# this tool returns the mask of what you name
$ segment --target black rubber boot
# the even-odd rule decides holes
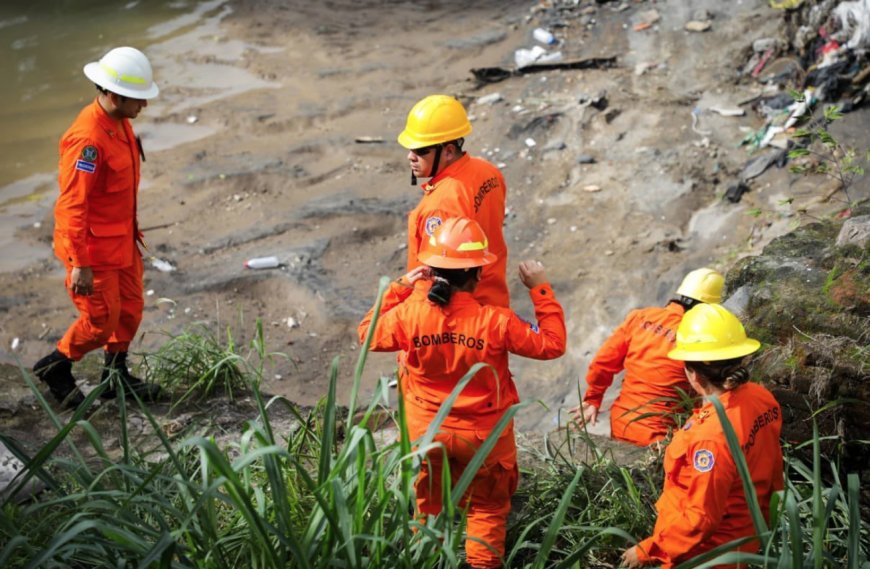
[[[126,395],[130,395],[135,392],[143,401],[152,402],[157,401],[161,391],[158,385],[145,383],[139,378],[132,375],[127,367],[127,352],[110,353],[106,351],[104,366],[100,382],[109,382],[109,386],[100,396],[104,399],[113,399],[117,397],[117,390],[118,384],[122,387]]]
[[[33,370],[35,374],[42,382],[46,383],[53,397],[67,408],[75,410],[84,400],[84,395],[77,387],[71,371],[72,361],[57,350],[41,359],[34,365]]]

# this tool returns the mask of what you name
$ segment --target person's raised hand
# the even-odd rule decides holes
[[[519,266],[519,275],[522,282],[528,289],[531,289],[547,282],[547,279],[544,270],[543,264],[536,260],[528,260],[520,263]]]
[[[412,285],[417,281],[431,278],[431,270],[429,266],[422,265],[413,269],[401,277],[400,280],[403,284]]]

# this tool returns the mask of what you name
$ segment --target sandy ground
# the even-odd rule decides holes
[[[136,125],[144,134],[148,162],[144,166],[140,218],[152,254],[178,268],[170,273],[146,269],[147,306],[135,352],[154,351],[171,334],[199,322],[219,331],[230,326],[239,340],[250,340],[257,318],[265,323],[268,347],[291,356],[270,365],[266,390],[308,406],[324,396],[328,366],[336,355],[341,359],[341,392],[346,398],[358,352],[355,326],[373,299],[379,276],[404,272],[405,217],[420,195],[409,183],[403,150],[394,142],[414,101],[438,91],[462,97],[475,121],[466,149],[502,165],[509,189],[506,226],[511,268],[529,256],[544,262],[568,317],[569,348],[565,358],[545,363],[514,359],[512,365],[522,397],[546,404],[527,408],[518,422],[523,431],[554,428],[561,412],[577,403],[578,380],[600,343],[631,308],[665,302],[686,271],[705,265],[722,270],[808,218],[793,212],[806,205],[811,216],[829,215],[841,205],[815,201],[821,182],[772,169],[756,180],[739,205],[720,199],[748,158],[738,126],[759,127],[763,120],[748,107],[746,117],[725,117],[702,111],[697,132],[692,129],[692,109],[734,105],[760,92],[758,84],[736,78],[753,39],[778,33],[782,16],[760,0],[724,4],[710,0],[646,2],[609,3],[589,10],[594,24],[566,17],[557,31],[566,59],[617,56],[615,69],[534,73],[477,88],[468,70],[488,66],[511,67],[514,49],[532,46],[531,32],[540,22],[529,1],[413,2],[336,1],[307,3],[248,0],[215,5],[205,31],[183,51],[175,43],[150,50],[169,103],[153,105]],[[52,212],[44,206],[41,227],[21,226],[13,234],[18,247],[43,252],[37,260],[0,274],[0,360],[30,364],[50,349],[74,317],[59,263],[49,257]],[[394,373],[393,355],[371,355],[362,392],[368,398],[378,377]],[[866,146],[866,112],[855,113],[839,135]],[[695,34],[683,31],[683,24],[702,8],[714,15],[712,31]],[[185,131],[170,149],[148,147],[194,115],[198,131]],[[285,266],[268,272],[243,269],[246,258],[276,254]],[[657,8],[662,20],[651,30],[632,31],[640,11]],[[520,314],[533,315],[523,287],[513,278],[513,305]],[[609,106],[602,111],[582,102],[605,90]],[[478,97],[497,92],[503,100],[492,105],[475,103]],[[359,136],[380,137],[384,143],[355,144]],[[584,153],[595,157],[595,164],[577,163]],[[651,64],[645,74],[636,73],[638,64]],[[855,191],[867,196],[866,180]],[[182,136],[199,139],[177,145]],[[288,328],[288,317],[302,324]]]

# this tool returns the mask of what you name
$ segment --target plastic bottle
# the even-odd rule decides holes
[[[556,39],[553,34],[549,31],[543,28],[536,28],[533,32],[533,37],[538,41],[546,45],[552,45],[556,43]]]
[[[244,266],[249,269],[263,269],[276,268],[280,266],[279,259],[275,256],[270,256],[268,257],[259,257],[250,259],[244,263]]]

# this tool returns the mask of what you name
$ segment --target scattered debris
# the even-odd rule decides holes
[[[739,176],[740,180],[745,182],[759,176],[773,164],[777,164],[784,165],[787,155],[786,151],[782,150],[776,150],[750,159],[744,166]]]
[[[482,105],[489,104],[493,104],[502,101],[503,99],[502,95],[497,92],[491,94],[479,97],[476,101],[477,104]]]
[[[360,136],[355,138],[355,142],[363,144],[368,143],[383,143],[384,141],[383,137],[377,136]]]
[[[745,115],[745,110],[738,108],[711,107],[709,110],[723,116],[733,117]]]
[[[705,32],[711,29],[713,23],[708,20],[702,21],[693,20],[686,23],[684,27],[687,31],[694,32]]]
[[[186,120],[187,124],[193,124],[197,122],[198,122],[198,117],[194,115],[190,115],[186,117]]]
[[[555,37],[550,31],[543,28],[536,28],[533,32],[534,39],[546,45],[552,45],[558,42]]]
[[[596,159],[592,156],[588,154],[582,154],[578,156],[576,160],[578,164],[591,164],[596,163]]]
[[[175,271],[177,269],[172,264],[156,257],[151,257],[150,260],[151,265],[156,269],[161,272],[167,273]]]
[[[584,192],[593,193],[599,192],[603,189],[600,186],[592,184],[583,187],[582,189]]]
[[[252,269],[265,269],[276,268],[280,266],[280,262],[277,256],[269,256],[267,257],[259,257],[250,259],[244,263],[245,268]]]
[[[11,350],[14,351],[19,347],[20,343],[20,341],[18,337],[14,337],[11,343]]]
[[[728,187],[724,196],[728,201],[732,203],[736,203],[740,202],[743,194],[750,191],[750,189],[748,185],[741,181],[736,184]]]
[[[502,81],[512,76],[561,69],[608,69],[616,66],[616,56],[608,57],[592,58],[551,63],[539,62],[523,67],[519,67],[515,70],[510,70],[498,67],[478,68],[471,69],[471,72],[480,83],[493,83]]]
[[[526,138],[524,142],[527,147],[530,148],[534,147],[537,145],[536,141],[532,138],[528,137],[530,138]]]

